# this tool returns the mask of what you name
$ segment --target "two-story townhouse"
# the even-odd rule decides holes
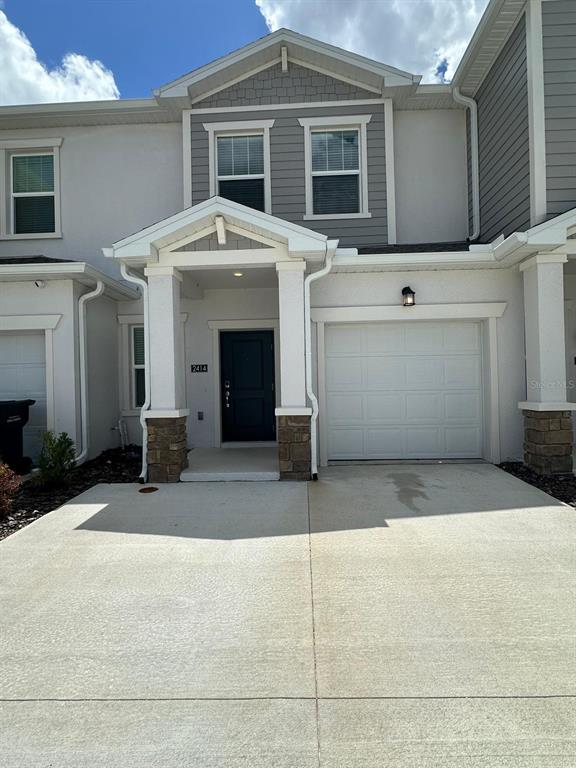
[[[35,398],[26,449],[33,454],[44,429],[68,430],[77,443],[80,460],[118,442],[120,432],[144,446],[144,473],[151,480],[308,478],[329,462],[358,460],[519,459],[545,474],[572,471],[574,325],[576,202],[576,7],[568,0],[491,0],[451,85],[424,85],[420,77],[282,29],[157,89],[150,100],[0,107],[0,398]]]

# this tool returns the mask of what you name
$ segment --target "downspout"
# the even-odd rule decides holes
[[[121,262],[121,274],[127,281],[137,285],[141,289],[143,305],[144,331],[145,357],[145,400],[140,411],[140,422],[142,430],[142,467],[139,479],[144,483],[147,479],[147,436],[148,434],[147,423],[145,416],[150,407],[150,347],[149,324],[148,299],[148,283],[144,279],[129,272],[124,262]]]
[[[462,95],[458,86],[452,88],[452,95],[455,101],[467,107],[469,111],[470,121],[470,148],[471,158],[473,225],[473,230],[469,235],[469,240],[473,241],[477,240],[480,234],[480,194],[479,171],[479,145],[478,122],[478,110],[476,101],[470,97]]]
[[[81,443],[82,451],[75,456],[75,461],[76,465],[83,463],[87,458],[89,446],[89,426],[88,403],[88,392],[87,357],[86,304],[90,301],[100,296],[104,291],[104,283],[99,279],[94,290],[81,296],[78,302],[80,379],[81,417]]]
[[[330,247],[327,241],[324,267],[320,270],[307,276],[304,282],[305,347],[305,378],[307,395],[312,405],[311,424],[311,473],[313,481],[318,479],[318,445],[316,428],[319,409],[317,397],[313,389],[312,376],[312,338],[310,296],[310,287],[311,283],[327,275],[332,269],[335,247]]]

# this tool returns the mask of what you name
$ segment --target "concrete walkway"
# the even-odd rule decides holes
[[[98,486],[0,544],[0,763],[3,768],[148,768],[152,766],[217,768],[380,768],[571,768],[575,765],[576,613],[574,597],[576,512],[492,466],[472,465],[347,467],[325,470],[319,483],[205,483],[164,486],[154,494],[139,494],[137,485]]]

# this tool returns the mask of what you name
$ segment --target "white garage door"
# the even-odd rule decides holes
[[[328,459],[386,459],[475,458],[482,454],[482,380],[480,324],[472,322],[408,322],[389,323],[327,325],[325,331],[327,412],[326,417]]]
[[[41,447],[42,435],[46,428],[46,387],[45,364],[45,333],[31,332],[1,332],[0,337],[0,400],[26,399],[28,398],[36,400],[36,404],[31,407],[28,425],[24,429],[24,454],[34,459],[38,457]]]

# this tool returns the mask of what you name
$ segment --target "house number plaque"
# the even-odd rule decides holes
[[[208,365],[206,364],[192,364],[191,367],[191,372],[194,373],[203,373],[208,372]]]

